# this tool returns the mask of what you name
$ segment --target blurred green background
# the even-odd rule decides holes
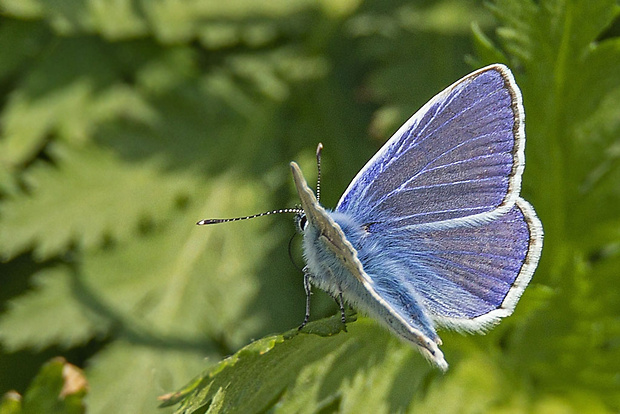
[[[43,365],[58,354],[82,369],[89,385],[85,398],[88,413],[172,412],[157,408],[157,396],[179,389],[206,369],[257,338],[295,328],[304,316],[302,276],[288,257],[287,244],[294,231],[291,217],[284,215],[206,228],[194,226],[198,219],[242,215],[296,205],[297,201],[287,162],[297,160],[311,183],[316,179],[314,153],[318,141],[324,143],[322,203],[331,208],[358,170],[407,118],[437,92],[474,69],[496,61],[508,64],[524,94],[527,140],[523,196],[534,205],[546,229],[542,260],[514,315],[483,337],[440,332],[451,369],[442,376],[412,350],[361,318],[348,332],[325,338],[308,335],[297,338],[325,348],[311,359],[273,359],[263,371],[265,402],[251,407],[256,412],[512,412],[569,413],[620,412],[620,42],[619,6],[616,0],[379,1],[343,0],[152,0],[0,0],[0,395],[12,389],[24,395],[24,412],[44,412],[46,377],[58,388],[59,365]],[[220,389],[211,412],[241,410],[233,395]],[[331,299],[316,291],[312,319],[336,313]],[[50,412],[81,412],[83,391],[77,398]],[[230,374],[237,388],[248,380],[241,365]],[[14,394],[5,397],[0,409],[20,409]],[[336,342],[348,345],[347,354],[331,359]],[[293,244],[294,261],[301,264],[298,239]]]

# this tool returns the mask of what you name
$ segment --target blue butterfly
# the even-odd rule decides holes
[[[405,123],[360,171],[344,193],[333,211],[324,209],[308,186],[297,164],[292,161],[291,166],[302,209],[286,209],[247,217],[283,212],[295,213],[303,234],[303,245],[306,262],[304,284],[308,299],[304,324],[308,320],[310,289],[313,284],[339,299],[344,322],[344,301],[375,319],[403,340],[414,345],[439,368],[446,370],[448,365],[439,347],[442,342],[435,329],[441,327],[470,332],[483,332],[513,312],[539,261],[543,238],[542,226],[532,206],[519,196],[524,163],[524,115],[521,93],[510,70],[503,65],[495,64],[469,74],[434,97]],[[197,224],[208,224],[244,218],[203,220]]]
[[[302,219],[304,255],[307,262],[305,286],[315,285],[377,320],[399,337],[417,346],[425,356],[445,371],[448,366],[440,349],[441,341],[436,331],[438,326],[469,332],[483,332],[511,313],[532,276],[541,254],[543,235],[542,225],[531,205],[519,196],[524,162],[524,115],[521,93],[508,67],[496,64],[471,73],[438,94],[407,121],[360,171],[343,194],[334,211],[324,210],[306,183],[297,164],[291,163],[295,183],[305,215]]]

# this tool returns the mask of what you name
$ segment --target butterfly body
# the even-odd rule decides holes
[[[408,120],[361,170],[344,193],[334,211],[324,210],[308,186],[297,164],[290,163],[306,220],[303,230],[307,277],[310,283],[344,300],[381,323],[402,339],[417,346],[426,357],[445,370],[448,366],[439,347],[441,343],[435,327],[445,327],[466,332],[483,332],[511,313],[533,274],[540,256],[543,235],[542,226],[531,205],[518,196],[524,167],[524,116],[520,92],[509,69],[502,65],[490,65],[461,79],[436,96]]]
[[[390,254],[391,250],[370,236],[367,224],[362,224],[349,215],[338,212],[329,212],[319,205],[314,195],[305,182],[297,164],[291,163],[293,173],[308,220],[303,232],[304,255],[307,263],[305,270],[309,276],[310,282],[335,297],[341,295],[347,303],[380,322],[399,337],[417,345],[425,356],[433,361],[444,370],[448,368],[442,353],[437,346],[441,341],[435,331],[432,322],[420,304],[415,291],[402,284],[410,274],[411,268],[396,257]]]
[[[342,213],[328,211],[328,214],[340,228],[346,238],[357,252],[359,261],[374,288],[385,301],[391,304],[391,308],[400,310],[399,316],[403,319],[420,324],[425,334],[435,342],[439,341],[431,320],[426,315],[414,289],[410,289],[406,281],[411,275],[412,267],[394,255],[392,250],[371,237],[367,226]],[[334,255],[329,247],[329,242],[322,239],[317,228],[309,226],[304,234],[304,248],[308,271],[313,284],[335,297],[341,294],[349,304],[380,321],[385,321],[387,327],[402,336],[408,328],[402,326],[400,319],[392,317],[390,312],[368,292],[363,280],[359,280],[342,262],[340,258]]]

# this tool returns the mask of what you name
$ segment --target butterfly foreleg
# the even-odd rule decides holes
[[[338,296],[336,300],[338,304],[340,310],[341,316],[341,321],[344,326],[344,331],[347,332],[346,325],[346,317],[343,296],[342,292],[339,292]]]
[[[344,326],[344,330],[346,333],[346,317],[344,301],[343,296],[343,289],[338,283],[337,288],[337,295],[332,295],[336,302],[339,308],[341,315],[341,321]],[[327,270],[330,275],[332,280],[336,280],[334,273],[331,268],[328,267]]]
[[[311,279],[311,275],[307,268],[304,268],[304,277],[303,281],[304,285],[304,289],[306,296],[306,303],[305,314],[304,319],[302,323],[298,328],[299,331],[304,328],[309,321],[310,313],[310,304],[312,292],[311,289],[312,287],[310,279]]]

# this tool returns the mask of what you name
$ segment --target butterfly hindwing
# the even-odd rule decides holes
[[[380,245],[388,245],[389,254],[404,262],[409,271],[406,279],[400,283],[402,290],[412,290],[418,293],[422,304],[434,321],[443,326],[466,331],[482,331],[497,322],[500,318],[511,314],[519,298],[530,280],[539,258],[542,246],[542,226],[530,204],[519,198],[511,210],[492,221],[473,226],[463,226],[415,231],[394,229],[388,232],[373,233],[372,226],[368,239],[377,238]]]

